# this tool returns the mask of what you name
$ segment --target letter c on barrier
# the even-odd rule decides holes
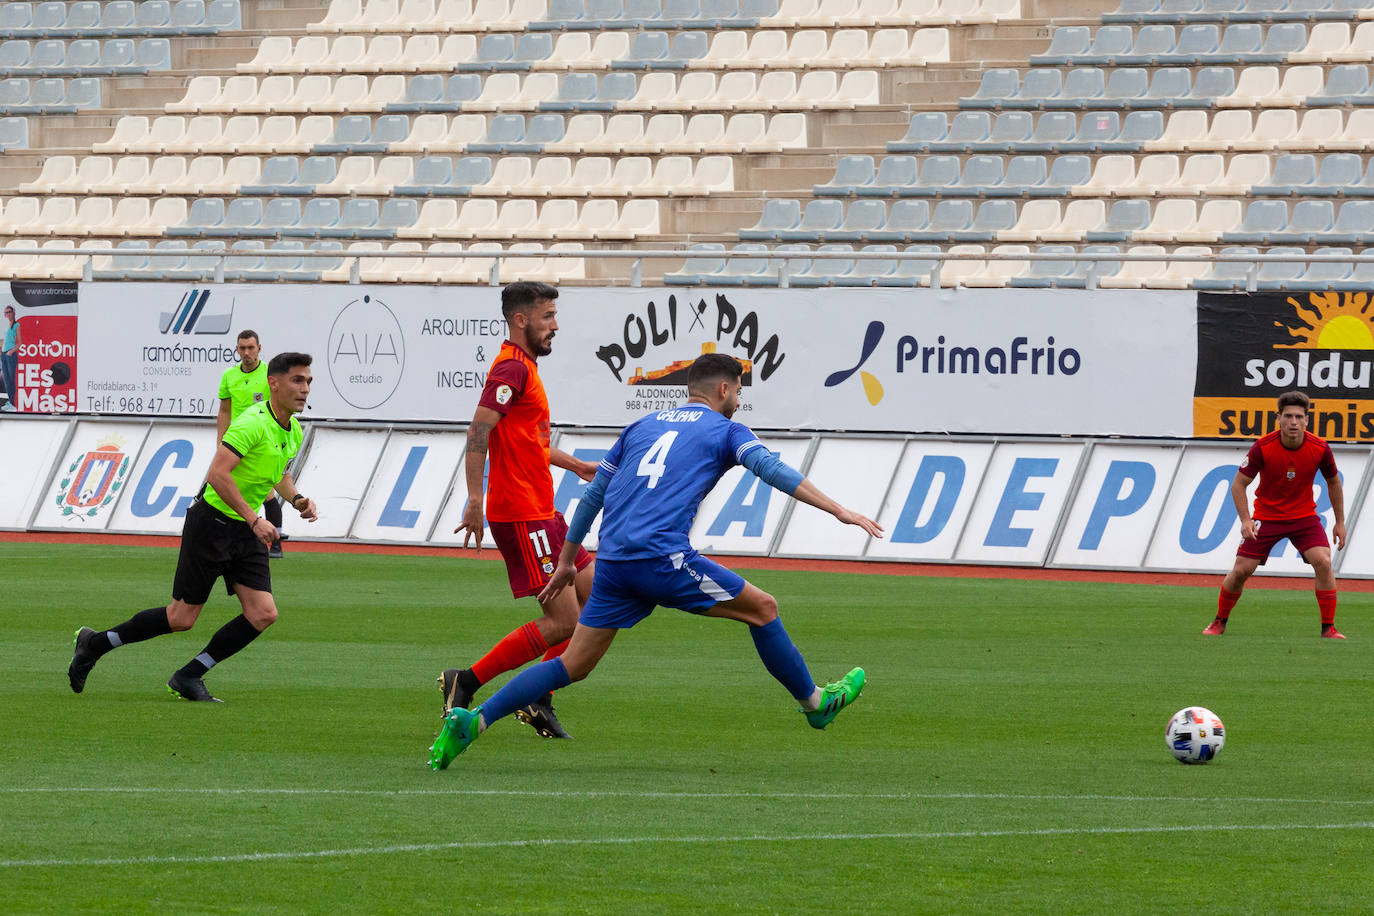
[[[189,467],[194,451],[192,444],[186,439],[173,439],[163,444],[151,457],[133,492],[131,508],[132,515],[139,518],[149,518],[159,515],[176,497],[176,488],[170,486],[162,487],[154,496],[152,491],[169,460],[173,469],[184,469]]]

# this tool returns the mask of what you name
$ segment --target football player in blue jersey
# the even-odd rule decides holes
[[[815,683],[802,656],[782,626],[774,598],[731,571],[694,551],[688,537],[700,502],[730,468],[741,464],[769,485],[879,538],[883,531],[873,520],[841,506],[772,454],[747,426],[730,420],[739,405],[742,369],[737,359],[713,352],[699,357],[688,370],[688,401],[682,406],[645,416],[625,429],[600,464],[575,513],[555,571],[538,600],[546,602],[575,580],[575,554],[604,505],[593,587],[565,654],[522,671],[476,709],[452,708],[431,749],[431,768],[444,770],[486,727],[549,692],[589,676],[619,631],[634,626],[660,605],[706,616],[730,618],[746,623],[765,668],[794,696],[812,728],[823,729],[864,689],[865,672],[857,667],[839,681],[822,688]]]

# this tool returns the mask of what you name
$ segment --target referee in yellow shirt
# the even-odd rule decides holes
[[[215,454],[202,492],[186,513],[170,605],[143,610],[118,626],[101,632],[85,626],[77,631],[73,658],[68,671],[71,690],[80,694],[97,659],[113,648],[192,628],[220,577],[229,594],[238,596],[243,612],[220,628],[201,652],[171,676],[167,684],[172,694],[188,700],[217,702],[203,683],[204,673],[242,649],[277,619],[278,613],[272,593],[267,548],[276,538],[276,529],[254,510],[275,487],[308,522],[316,518],[316,504],[297,490],[287,466],[299,449],[304,435],[295,415],[304,409],[312,380],[310,355],[290,352],[276,355],[267,367],[270,397],[244,411],[225,432]]]
[[[241,363],[228,369],[222,375],[218,389],[219,407],[216,419],[217,432],[216,445],[220,443],[231,422],[252,405],[266,400],[269,396],[266,364],[260,360],[260,343],[256,330],[245,329],[238,334],[236,349]],[[278,496],[274,493],[269,495],[263,505],[263,514],[276,529],[279,537],[269,548],[269,558],[280,558],[282,554],[282,511]]]

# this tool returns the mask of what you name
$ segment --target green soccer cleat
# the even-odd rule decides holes
[[[444,723],[431,748],[430,768],[436,770],[443,770],[475,740],[479,733],[479,721],[480,707],[470,710],[460,707],[455,707],[444,716]]]
[[[865,671],[856,667],[837,682],[826,686],[823,690],[819,708],[813,711],[800,709],[805,715],[809,724],[816,729],[825,729],[829,723],[835,719],[839,712],[857,699],[865,686]]]

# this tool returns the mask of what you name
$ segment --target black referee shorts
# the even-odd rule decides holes
[[[234,595],[234,585],[240,584],[253,589],[271,592],[270,571],[267,548],[252,532],[247,523],[227,517],[198,497],[186,512],[172,596],[191,605],[203,605],[209,600],[216,578],[223,577],[228,594]]]

